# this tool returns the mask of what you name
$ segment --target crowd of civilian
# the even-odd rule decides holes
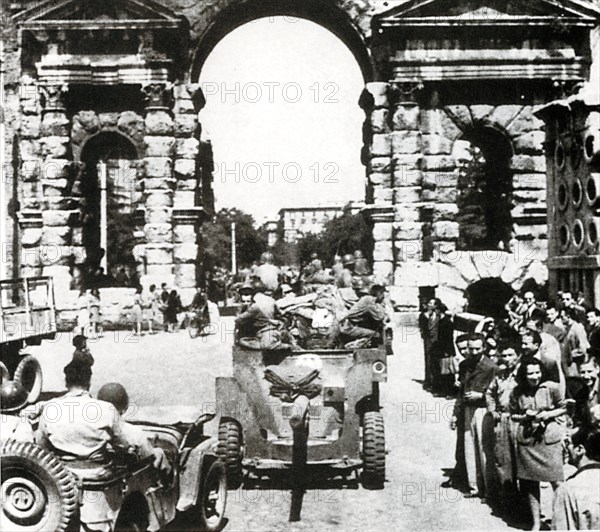
[[[506,313],[502,319],[483,318],[472,331],[464,334],[455,331],[455,319],[438,299],[431,299],[419,318],[425,356],[425,388],[436,395],[456,398],[450,428],[456,431],[456,465],[448,484],[463,491],[466,498],[480,498],[492,505],[499,505],[512,514],[522,506],[529,517],[532,531],[551,526],[555,529],[600,529],[600,310],[586,305],[582,299],[567,291],[559,293],[558,303],[537,301],[534,292],[528,291],[511,299],[505,307]],[[545,497],[551,498],[552,515],[543,512]]]

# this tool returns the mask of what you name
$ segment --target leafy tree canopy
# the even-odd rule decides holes
[[[218,210],[213,223],[204,223],[202,230],[204,262],[205,267],[220,266],[230,269],[231,263],[231,224],[235,222],[236,236],[236,251],[238,267],[244,267],[259,259],[261,254],[266,248],[266,240],[259,230],[255,228],[255,222],[252,216],[236,208]]]

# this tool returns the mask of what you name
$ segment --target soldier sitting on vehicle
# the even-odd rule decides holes
[[[92,397],[89,391],[92,372],[90,365],[80,360],[73,360],[64,369],[67,392],[62,396],[47,402],[43,407],[36,439],[38,444],[58,456],[71,471],[81,479],[91,479],[102,478],[109,475],[112,458],[110,453],[120,451],[125,453],[132,448],[138,449],[139,458],[145,458],[143,449],[138,447],[138,442],[128,438],[122,417],[112,404]],[[93,500],[83,497],[80,509],[81,531],[109,531],[113,530],[122,496],[121,488],[117,484],[105,490],[99,491]]]
[[[3,381],[0,387],[0,441],[13,440],[23,442],[34,442],[34,437],[32,427],[27,418],[21,414],[28,402],[28,392],[18,381]]]
[[[153,447],[150,441],[141,428],[124,420],[122,428],[128,442],[135,442],[133,451],[141,458],[146,457],[153,456],[153,466],[162,473],[168,477],[172,469],[166,457],[164,450],[158,447]],[[129,397],[125,388],[119,383],[107,383],[102,386],[98,392],[97,396],[98,400],[107,402],[113,405],[123,418],[129,406]]]
[[[354,273],[355,260],[353,254],[345,254],[342,259],[343,268],[335,277],[335,283],[338,288],[348,288],[352,286],[352,281]]]
[[[380,284],[373,284],[369,290],[369,294],[361,297],[340,321],[339,325],[334,324],[329,334],[331,347],[341,343],[347,347],[349,343],[354,346],[365,345],[372,341],[379,343],[383,340],[381,334],[384,325],[390,320],[384,303],[385,295],[385,287]]]
[[[293,340],[279,319],[280,315],[274,299],[265,293],[266,289],[260,282],[255,282],[253,301],[248,309],[236,318],[236,327],[239,345],[251,349],[258,350],[291,349]]]

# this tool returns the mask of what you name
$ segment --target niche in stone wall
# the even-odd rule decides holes
[[[83,272],[84,284],[88,286],[96,284],[116,286],[133,286],[137,284],[136,275],[136,262],[133,252],[138,240],[135,229],[136,225],[136,211],[141,202],[141,191],[138,185],[139,162],[137,149],[130,139],[116,131],[104,130],[90,137],[81,149],[81,160],[85,165],[84,173],[81,180],[81,207],[82,243],[85,248],[87,257]],[[102,208],[101,171],[106,173],[106,206]],[[104,224],[106,232],[106,250],[101,241],[101,229]],[[98,270],[104,263],[108,269],[100,274]]]
[[[502,131],[489,126],[473,126],[465,131],[461,137],[454,144],[452,153],[457,166],[458,175],[457,184],[457,197],[459,232],[457,248],[463,250],[502,250],[509,251],[513,225],[511,213],[512,203],[512,173],[510,163],[513,152],[510,140]]]

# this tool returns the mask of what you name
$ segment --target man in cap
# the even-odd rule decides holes
[[[94,363],[94,359],[88,348],[87,344],[87,340],[86,336],[82,335],[75,335],[72,341],[72,345],[76,348],[73,354],[73,360],[79,360],[85,363],[89,364],[90,368]]]
[[[21,415],[22,410],[25,408],[28,402],[28,391],[18,382],[9,380],[3,382],[0,386],[0,425],[0,441],[13,440],[24,442],[34,442],[34,437],[31,425],[26,418]]]

